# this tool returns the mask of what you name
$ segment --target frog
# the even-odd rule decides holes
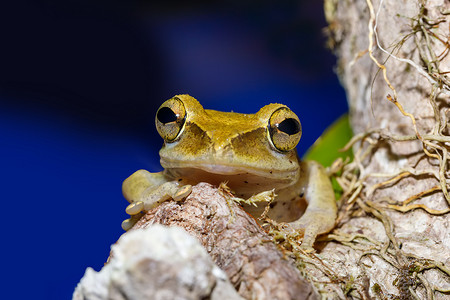
[[[170,199],[180,201],[188,195],[193,185],[203,181],[217,186],[225,182],[227,186],[238,198],[258,200],[258,196],[270,190],[275,192],[267,214],[270,219],[286,225],[290,232],[295,232],[303,236],[301,248],[311,250],[318,235],[327,233],[334,228],[337,215],[337,206],[331,182],[323,166],[314,161],[303,161],[299,158],[296,148],[302,134],[302,127],[298,116],[285,105],[276,103],[265,105],[256,114],[247,114],[204,109],[198,100],[187,94],[181,94],[166,100],[157,111],[155,119],[156,128],[163,141],[163,145],[159,152],[161,165],[164,171],[153,173],[143,169],[137,171],[123,181],[122,188],[124,198],[130,203],[125,212],[131,216],[121,224],[124,230],[129,230],[145,212]],[[242,205],[245,210],[253,216],[260,216],[266,207],[262,202]]]

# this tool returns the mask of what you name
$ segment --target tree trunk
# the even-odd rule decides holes
[[[449,163],[447,159],[450,142],[448,122],[450,89],[447,74],[450,70],[449,25],[450,3],[446,1],[390,1],[354,0],[346,1],[328,0],[325,4],[326,17],[329,23],[329,43],[338,57],[337,72],[346,90],[350,108],[351,123],[355,134],[352,144],[355,156],[354,161],[335,166],[335,171],[339,170],[338,180],[344,188],[338,227],[330,236],[334,241],[327,246],[321,254],[327,262],[336,283],[324,287],[334,296],[347,294],[359,298],[385,298],[392,294],[402,299],[447,299],[450,286],[450,247],[449,216],[450,198],[447,191],[449,180]],[[322,279],[323,274],[308,270]]]

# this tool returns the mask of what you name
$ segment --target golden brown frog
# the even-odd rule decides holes
[[[270,104],[263,107],[255,114],[244,114],[204,109],[198,101],[189,95],[178,95],[164,102],[159,109],[156,116],[156,126],[159,133],[164,140],[164,144],[160,152],[161,161],[164,171],[156,173],[138,170],[123,182],[123,194],[130,204],[125,211],[133,217],[123,222],[122,227],[127,231],[141,215],[141,211],[147,211],[170,198],[179,199],[185,197],[189,190],[182,188],[202,181],[217,185],[223,182],[239,197],[247,199],[262,192],[274,189],[277,196],[269,211],[269,217],[277,221],[287,222],[291,228],[304,233],[302,247],[311,249],[317,235],[330,231],[334,226],[337,210],[332,186],[322,166],[312,161],[300,162],[295,148],[299,141],[302,133],[300,120],[289,108],[281,104]],[[244,208],[254,216],[259,216],[266,205],[260,205],[256,208],[249,205]],[[302,199],[306,199],[308,206],[303,216],[301,207]]]

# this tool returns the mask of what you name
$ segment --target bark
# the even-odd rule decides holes
[[[293,261],[286,259],[273,242],[271,237],[259,226],[253,217],[246,213],[240,206],[233,202],[228,202],[217,189],[206,183],[196,185],[189,197],[181,205],[173,201],[165,202],[142,217],[133,228],[145,228],[154,224],[161,224],[171,226],[179,226],[198,239],[208,252],[214,261],[226,274],[241,296],[247,299],[313,299],[317,298],[312,286],[302,278]]]
[[[449,199],[447,192],[449,179],[447,155],[450,146],[448,120],[450,103],[449,98],[450,92],[446,72],[450,71],[449,42],[449,15],[450,3],[446,1],[386,1],[358,0],[342,1],[328,0],[325,4],[326,17],[329,23],[330,44],[338,58],[337,72],[347,92],[352,127],[357,137],[353,146],[355,161],[340,166],[342,173],[337,176],[344,189],[339,218],[339,226],[330,237],[334,239],[321,254],[323,259],[330,260],[329,266],[340,280],[337,285],[327,285],[326,289],[335,297],[378,298],[393,296],[402,299],[443,299],[449,297],[450,280],[449,266],[450,262]],[[314,274],[323,280],[323,275],[309,269],[310,274]]]
[[[184,244],[191,245],[189,241],[177,243],[171,241],[186,238],[181,236],[171,238],[169,233],[159,239],[152,238],[149,243],[139,243],[139,239],[146,240],[153,232],[141,232],[150,229],[157,224],[183,228],[201,244],[215,263],[225,272],[227,277],[240,296],[246,299],[318,299],[318,295],[311,284],[302,277],[293,260],[284,256],[274,243],[272,238],[261,228],[255,220],[233,201],[228,201],[221,191],[206,183],[201,183],[193,187],[192,192],[184,202],[167,201],[146,213],[130,231],[124,234],[113,248],[107,265],[98,273],[89,268],[75,291],[74,299],[147,299],[148,294],[153,299],[236,299],[235,295],[226,287],[228,282],[221,279],[204,258],[195,251],[186,251]],[[165,259],[160,259],[161,253],[169,252],[173,258],[164,255]],[[185,252],[195,253],[183,259]],[[132,242],[128,241],[128,235],[133,235]],[[198,265],[207,266],[199,269]],[[136,231],[140,235],[134,237]]]

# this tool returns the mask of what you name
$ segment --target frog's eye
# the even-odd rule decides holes
[[[176,97],[174,97],[164,102],[160,107],[157,112],[155,120],[157,130],[161,137],[167,142],[171,142],[175,140],[179,135],[183,127],[185,122],[186,112],[185,107],[182,101]]]
[[[295,148],[299,141],[302,133],[301,124],[296,114],[292,112],[288,107],[282,107],[274,111],[269,120],[268,129],[269,137],[272,144],[276,149],[282,152],[286,152],[291,150]]]

